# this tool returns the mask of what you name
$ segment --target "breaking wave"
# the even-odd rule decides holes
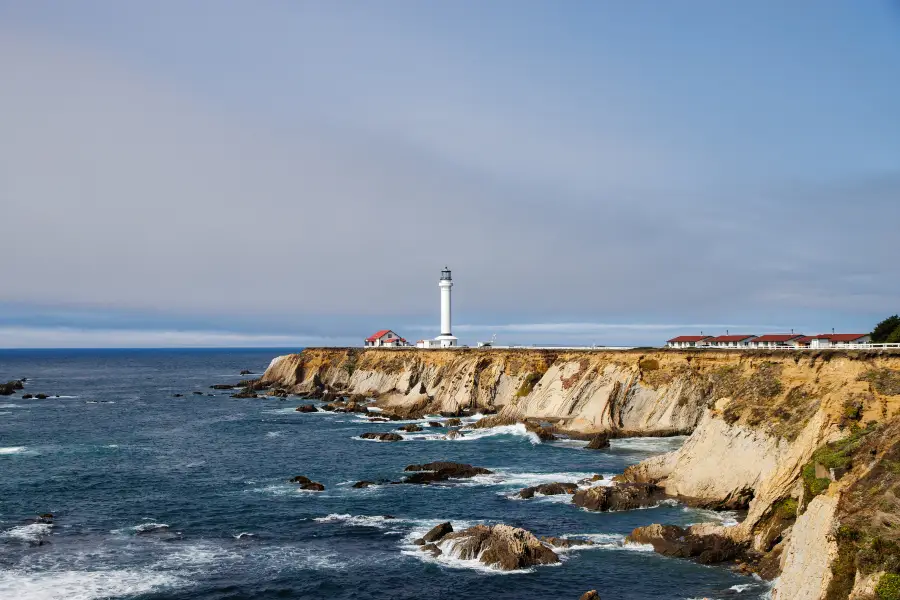
[[[143,595],[156,592],[185,583],[182,579],[172,574],[137,570],[111,570],[79,571],[34,572],[14,571],[0,571],[0,597],[24,600],[96,600],[114,597]]]

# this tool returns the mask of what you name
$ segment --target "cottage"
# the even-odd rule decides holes
[[[824,334],[813,337],[810,343],[810,348],[814,349],[835,348],[847,347],[857,344],[864,344],[872,342],[869,334],[833,334]]]
[[[697,335],[685,335],[683,336],[678,336],[667,341],[666,344],[668,348],[692,348],[705,346],[707,340],[711,339],[712,336]]]
[[[364,340],[364,346],[369,347],[405,347],[410,345],[406,340],[391,330],[381,330]]]
[[[704,341],[707,346],[715,348],[748,348],[750,342],[758,336],[754,335],[739,334],[735,335],[726,335],[714,337]]]
[[[800,334],[766,334],[752,340],[749,344],[749,347],[754,348],[768,349],[796,347],[793,342],[802,338],[807,337]]]

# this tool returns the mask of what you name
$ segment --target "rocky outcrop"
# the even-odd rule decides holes
[[[400,483],[413,484],[426,484],[446,481],[453,479],[465,479],[479,475],[492,474],[490,470],[480,467],[476,467],[468,464],[449,462],[434,462],[432,463],[410,465],[406,467],[405,471],[414,473],[404,478]]]
[[[579,487],[573,483],[564,483],[556,482],[535,486],[527,487],[523,489],[518,493],[518,497],[525,499],[533,498],[537,494],[547,496],[552,495],[573,494]]]
[[[797,519],[789,546],[785,552],[782,575],[777,581],[772,594],[773,600],[817,600],[824,597],[832,576],[831,563],[837,552],[837,546],[830,534],[834,526],[834,519],[837,503],[835,498],[817,497],[810,504],[805,513]]]
[[[486,565],[502,570],[516,570],[538,565],[558,564],[559,559],[555,552],[528,531],[506,525],[477,525],[461,531],[449,533],[443,536],[437,545],[443,553],[464,560],[477,560]]]
[[[296,412],[307,413],[311,413],[318,412],[316,407],[312,404],[303,405],[299,406],[295,409]]]
[[[6,396],[14,394],[15,392],[24,388],[23,380],[12,380],[0,385],[0,396]]]
[[[653,483],[621,483],[616,485],[606,486],[596,486],[586,489],[579,489],[574,493],[572,501],[574,505],[593,511],[613,511],[632,510],[657,505],[665,496],[664,491]]]
[[[601,600],[597,590],[591,590],[584,593],[580,598],[580,600]]]
[[[693,559],[703,564],[710,564],[723,562],[744,556],[746,545],[741,544],[726,536],[715,533],[697,532],[691,527],[685,529],[674,525],[654,525],[637,528],[626,538],[626,542],[652,545],[655,551],[666,556]]]
[[[609,436],[601,433],[594,436],[585,448],[589,450],[596,450],[608,448],[610,447]]]
[[[454,531],[451,522],[445,522],[435,526],[430,530],[421,538],[417,539],[415,543],[419,545],[424,545],[434,543],[439,541],[448,534]]]
[[[375,440],[381,442],[395,442],[404,440],[401,435],[391,432],[368,432],[360,435],[359,438],[367,440]]]
[[[300,489],[310,491],[324,491],[325,489],[324,485],[318,482],[313,481],[305,476],[296,476],[290,479],[290,482],[298,485]]]

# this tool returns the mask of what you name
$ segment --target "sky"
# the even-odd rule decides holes
[[[655,345],[682,333],[863,332],[900,308],[900,2],[847,0],[737,3],[494,0],[490,2],[160,0],[156,2],[0,0],[0,347],[282,346],[357,345],[376,329],[389,328],[412,340],[440,334],[438,277],[445,264],[453,270],[453,331],[465,345],[497,335],[497,343]]]

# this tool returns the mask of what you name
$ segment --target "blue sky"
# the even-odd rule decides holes
[[[0,96],[0,207],[5,218],[0,251],[0,346],[292,345],[357,343],[372,330],[388,326],[413,339],[437,335],[439,269],[446,263],[454,270],[454,331],[466,344],[491,337],[510,343],[656,344],[680,332],[869,330],[876,321],[900,310],[896,236],[900,207],[900,8],[898,2],[413,2],[0,2],[0,64],[5,90]]]

